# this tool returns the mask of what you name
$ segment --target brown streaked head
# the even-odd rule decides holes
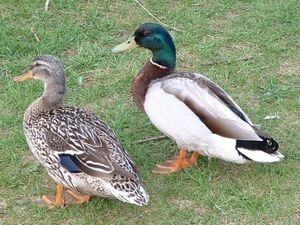
[[[14,76],[14,81],[18,82],[23,81],[30,79],[40,80],[47,84],[50,83],[54,83],[65,84],[65,73],[63,64],[55,57],[50,55],[42,55],[33,60],[32,64],[30,66],[28,71],[19,76],[15,77]]]

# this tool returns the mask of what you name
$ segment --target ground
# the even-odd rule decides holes
[[[300,224],[300,152],[299,147],[300,119],[299,115],[300,99],[300,51],[299,18],[300,2],[296,0],[228,1],[218,0],[160,1],[154,0],[140,1],[144,6],[163,22],[181,31],[170,29],[176,43],[178,55],[178,70],[202,73],[222,86],[249,115],[253,122],[272,134],[280,144],[280,150],[287,158],[282,162],[264,165],[260,164],[238,165],[202,157],[196,167],[176,174],[162,176],[152,175],[151,170],[155,164],[172,157],[178,150],[174,142],[168,139],[143,143],[135,143],[147,137],[162,135],[150,122],[146,115],[139,111],[132,101],[130,93],[131,80],[151,55],[145,49],[138,49],[122,54],[112,54],[111,49],[131,36],[136,28],[144,22],[156,22],[134,1],[105,0],[101,1],[76,0],[60,1],[51,0],[48,12],[44,11],[44,1],[33,1],[1,0],[0,62],[0,209],[0,224],[191,224]],[[25,70],[35,56],[46,53],[56,55],[64,62],[68,76],[68,93],[66,97],[66,104],[87,108],[95,112],[112,127],[138,167],[144,185],[151,197],[148,207],[137,207],[114,200],[95,198],[88,204],[51,210],[40,207],[36,203],[43,194],[53,193],[55,184],[29,151],[22,130],[22,117],[27,106],[42,93],[43,87],[41,83],[32,81],[20,84],[13,83],[12,78]],[[281,117],[271,120],[263,119],[270,114]]]

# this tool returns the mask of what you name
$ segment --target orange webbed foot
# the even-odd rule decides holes
[[[185,169],[192,166],[196,164],[197,158],[198,160],[199,154],[195,152],[193,152],[193,153],[190,160],[186,160],[186,158],[187,150],[182,150],[184,149],[180,150],[179,156],[172,159],[173,160],[168,160],[164,163],[160,165],[161,164],[157,164],[155,168],[154,168],[152,172],[156,174],[167,174],[171,173],[176,172],[182,169]]]
[[[76,201],[72,201],[72,204],[80,204],[85,203],[89,201],[90,201],[90,196],[88,195],[84,195],[78,192],[70,190],[65,191],[72,196],[75,200]]]
[[[49,195],[43,195],[42,199],[44,203],[48,206],[49,209],[51,209],[55,207],[62,208],[65,206],[65,200],[63,196],[63,194],[64,186],[62,184],[58,184],[56,187],[56,194],[55,196]]]

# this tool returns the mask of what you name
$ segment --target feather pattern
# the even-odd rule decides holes
[[[36,58],[31,65],[29,71],[15,78],[17,82],[31,78],[44,81],[44,91],[43,95],[34,101],[25,111],[23,123],[24,132],[30,149],[36,157],[46,169],[48,173],[57,183],[61,183],[66,187],[84,194],[116,198],[122,201],[142,206],[148,203],[149,197],[141,184],[136,167],[126,151],[117,139],[114,133],[99,117],[85,109],[64,106],[64,97],[66,90],[65,73],[63,64],[56,58],[50,55],[43,55]]]
[[[139,205],[147,204],[148,197],[141,185],[137,173],[137,169],[124,148],[119,143],[113,131],[95,115],[87,110],[70,107],[60,107],[49,112],[41,113],[37,116],[31,117],[32,113],[28,112],[25,115],[24,124],[24,128],[26,136],[32,151],[47,169],[48,173],[58,182],[62,183],[67,187],[84,193],[103,196],[114,196],[123,201]],[[30,107],[28,111],[32,111],[34,107]],[[116,196],[114,191],[117,191]]]
[[[212,85],[212,82],[207,82],[210,80],[199,74],[180,73],[175,75],[168,76],[160,80],[161,88],[167,93],[173,95],[188,106],[206,125],[213,133],[226,137],[244,140],[261,140],[247,121],[251,122],[244,112],[239,108],[237,106],[222,89],[215,85]],[[226,99],[227,104],[223,101]],[[218,96],[224,97],[222,99]]]

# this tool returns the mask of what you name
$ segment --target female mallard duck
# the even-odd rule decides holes
[[[169,33],[160,25],[152,23],[147,23],[140,26],[135,32],[132,38],[114,48],[112,52],[118,52],[137,47],[143,47],[152,51],[153,57],[146,64],[134,79],[132,83],[132,93],[138,107],[145,112],[156,127],[168,136],[175,140],[178,146],[181,150],[178,158],[172,160],[168,160],[164,165],[157,165],[153,172],[162,174],[176,171],[182,168],[188,167],[194,164],[200,154],[225,160],[237,163],[245,163],[250,161],[263,162],[273,162],[281,160],[284,156],[277,151],[278,145],[276,141],[269,135],[254,126],[250,119],[223,89],[203,75],[195,73],[179,72],[175,72],[176,58],[176,52],[174,43]],[[184,159],[188,151],[194,151],[189,161]]]
[[[63,64],[55,57],[48,55],[44,55],[36,58],[33,62],[28,72],[13,79],[16,81],[23,81],[29,79],[35,79],[43,81],[45,86],[43,95],[34,101],[28,108],[25,113],[23,122],[24,130],[28,145],[35,156],[43,165],[46,169],[48,173],[58,184],[56,188],[56,197],[46,196],[42,197],[49,207],[57,206],[62,208],[65,203],[63,195],[63,187],[69,188],[68,193],[74,197],[75,203],[80,203],[87,202],[91,196],[113,197],[125,202],[135,204],[140,206],[148,204],[148,196],[141,185],[135,166],[126,151],[121,145],[113,132],[99,117],[85,109],[69,107],[64,107],[64,96],[66,91],[65,74]]]

